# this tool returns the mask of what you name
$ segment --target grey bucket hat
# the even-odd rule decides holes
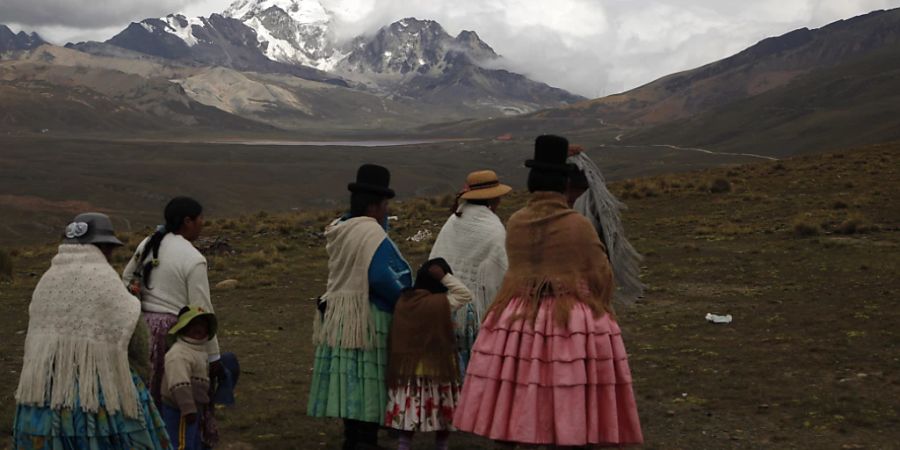
[[[110,244],[120,246],[124,244],[116,237],[112,223],[107,215],[100,213],[92,212],[90,213],[82,213],[75,217],[71,223],[67,225],[64,234],[65,238],[64,243],[71,244]]]

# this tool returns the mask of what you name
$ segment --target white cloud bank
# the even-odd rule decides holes
[[[717,0],[432,0],[417,2],[402,0],[321,0],[324,5],[336,13],[338,20],[336,31],[340,37],[347,38],[376,29],[404,17],[437,20],[452,34],[464,30],[473,30],[507,60],[508,68],[549,84],[589,97],[596,97],[626,90],[671,73],[692,68],[729,56],[767,37],[779,35],[801,27],[816,28],[831,22],[876,10],[900,7],[900,0],[756,0],[752,2]],[[13,22],[18,29],[35,30],[54,42],[108,38],[132,21],[179,12],[195,15],[207,15],[224,10],[230,2],[223,0],[0,0],[0,21]]]

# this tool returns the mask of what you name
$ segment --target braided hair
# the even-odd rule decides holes
[[[177,232],[181,229],[186,218],[195,219],[202,213],[203,209],[201,204],[197,201],[188,197],[174,197],[166,206],[164,211],[165,225],[158,228],[155,233],[151,236],[138,258],[141,263],[141,277],[143,285],[150,290],[150,284],[151,274],[153,270],[159,263],[159,248],[163,239],[167,234]]]

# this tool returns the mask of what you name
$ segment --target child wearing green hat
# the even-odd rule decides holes
[[[196,306],[182,308],[178,316],[178,322],[169,330],[169,339],[172,344],[165,356],[165,372],[161,386],[162,406],[162,415],[174,448],[190,450],[201,450],[205,447],[201,439],[200,418],[204,409],[209,405],[210,378],[209,378],[207,342],[216,335],[217,322],[214,314]]]

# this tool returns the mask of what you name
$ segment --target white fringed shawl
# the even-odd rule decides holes
[[[486,206],[464,203],[461,208],[462,217],[451,215],[438,234],[429,258],[442,257],[447,261],[454,273],[473,293],[473,305],[479,325],[501,285],[508,266],[505,244],[506,238],[506,231],[499,217]],[[463,308],[456,312],[459,320],[466,314]]]
[[[368,269],[378,248],[388,235],[375,219],[368,217],[357,217],[342,221],[335,221],[325,229],[326,247],[329,257],[328,267],[329,273],[326,292],[322,297],[327,301],[325,314],[321,321],[317,315],[314,323],[313,342],[317,345],[324,344],[334,347],[353,349],[368,349],[373,346],[376,333],[374,319],[372,315],[369,294]]]
[[[640,264],[642,257],[634,248],[626,238],[620,216],[620,210],[627,208],[607,189],[605,181],[598,166],[584,153],[579,153],[568,158],[567,162],[574,164],[584,173],[588,181],[589,189],[577,199],[573,207],[577,211],[589,219],[594,227],[601,233],[606,246],[617,288],[614,298],[619,301],[628,304],[641,297],[646,286],[640,281]]]
[[[140,315],[140,302],[126,290],[119,277],[99,249],[92,245],[63,244],[53,259],[49,270],[43,275],[35,289],[29,309],[29,324],[26,338],[23,367],[16,395],[16,403],[54,409],[73,408],[77,399],[83,412],[97,413],[100,408],[100,392],[103,396],[105,409],[109,413],[120,412],[131,418],[140,417],[137,392],[130,372],[127,348]]]

